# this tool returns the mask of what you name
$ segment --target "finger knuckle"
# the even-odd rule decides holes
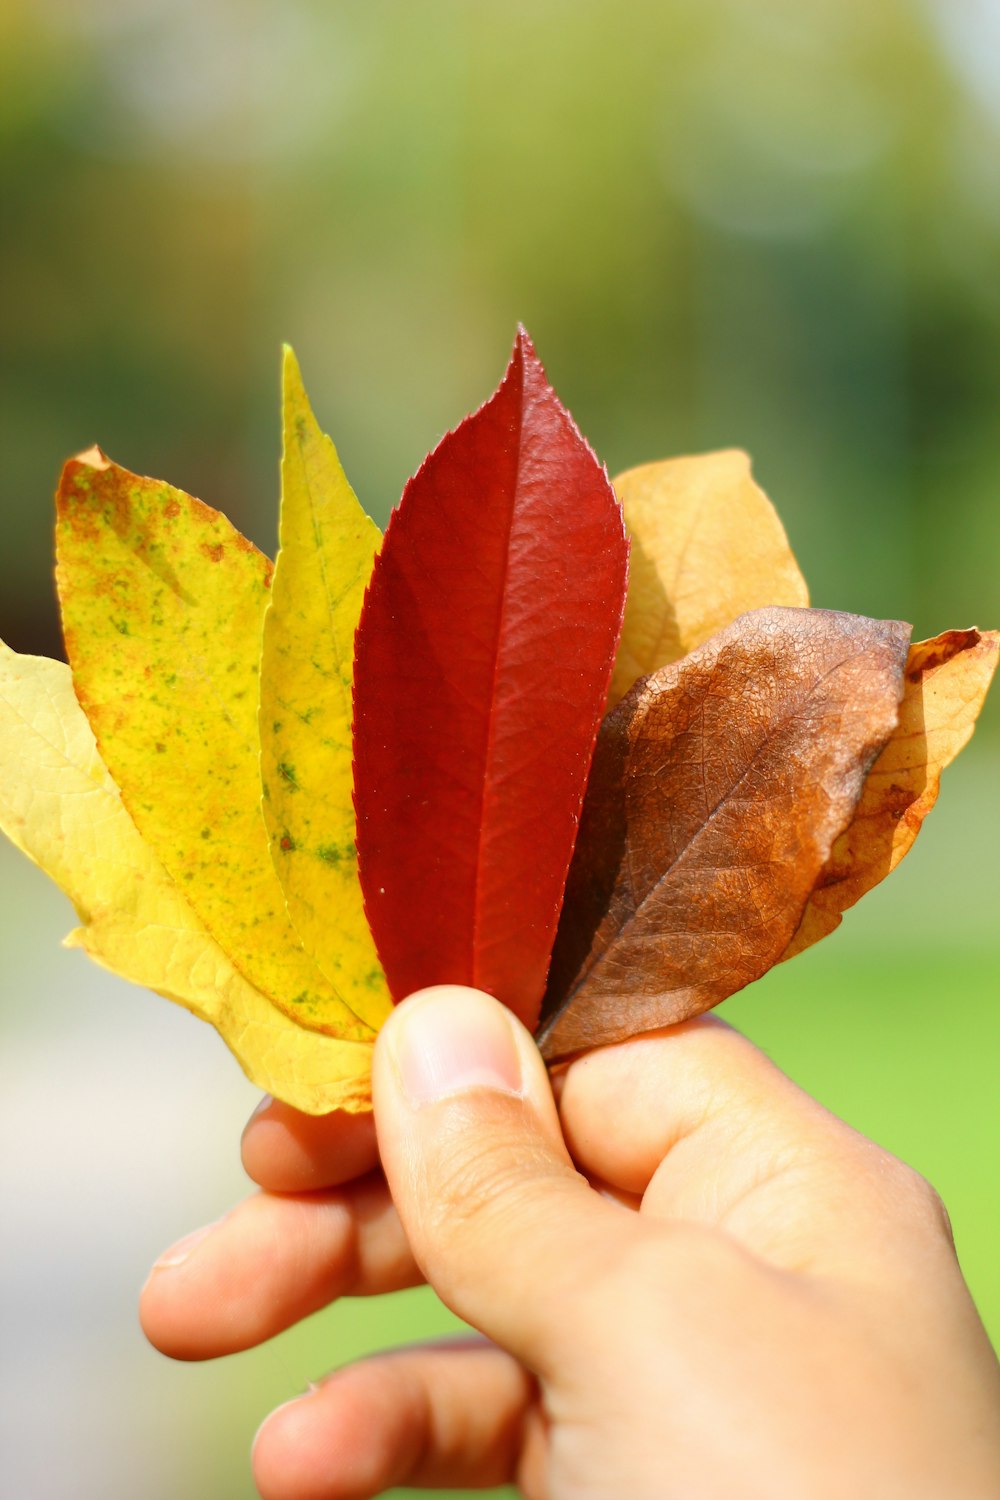
[[[432,1233],[446,1227],[450,1233],[492,1221],[502,1216],[506,1222],[517,1212],[517,1204],[525,1195],[525,1184],[537,1181],[539,1173],[549,1170],[549,1164],[542,1150],[522,1140],[512,1141],[505,1131],[493,1131],[489,1135],[462,1133],[452,1136],[439,1152],[434,1169],[433,1191],[428,1198],[428,1228]]]
[[[894,1164],[893,1181],[893,1192],[899,1206],[913,1222],[942,1235],[953,1245],[954,1237],[950,1216],[942,1198],[935,1186],[919,1171],[906,1163],[897,1160]]]
[[[922,1219],[943,1233],[948,1240],[954,1243],[953,1228],[948,1210],[937,1188],[925,1177],[918,1172],[913,1172],[912,1189],[918,1211]]]

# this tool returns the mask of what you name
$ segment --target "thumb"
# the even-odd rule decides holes
[[[418,1264],[443,1301],[464,1319],[542,1375],[556,1353],[565,1358],[567,1330],[576,1326],[603,1268],[616,1261],[631,1225],[620,1209],[595,1193],[575,1170],[564,1145],[544,1064],[528,1032],[506,1008],[486,994],[455,985],[420,991],[396,1008],[378,1037],[373,1064],[373,1092],[380,1153],[389,1186]]]

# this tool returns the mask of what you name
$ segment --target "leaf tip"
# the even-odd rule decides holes
[[[284,343],[282,347],[282,385],[281,394],[283,445],[283,464],[293,450],[296,438],[300,440],[319,435],[319,428],[304,383],[298,359],[291,345]]]
[[[287,343],[282,343],[282,391],[283,403],[286,408],[292,403],[305,400],[304,386],[299,361],[292,346]]]
[[[79,465],[98,470],[105,470],[112,466],[112,462],[99,446],[95,444],[77,455],[74,461]]]
[[[540,396],[549,403],[600,474],[620,519],[621,537],[625,543],[627,559],[629,547],[628,535],[621,501],[612,483],[607,466],[598,456],[593,446],[582,432],[568,407],[563,402],[551,384],[531,338],[523,323],[519,322],[511,358],[503,385],[515,371],[520,375],[522,391],[530,391],[534,397]]]
[[[531,337],[523,323],[518,322],[512,353],[508,367],[508,375],[517,370],[520,374],[523,382],[525,375],[529,372],[533,374],[547,387],[548,383],[543,366]]]
[[[101,483],[94,477],[108,472],[117,466],[95,445],[68,459],[63,466],[55,493],[56,513],[59,522],[70,521],[88,508],[94,483]]]
[[[523,322],[518,321],[515,335],[514,350],[517,354],[537,357],[532,338]]]
[[[74,482],[80,471],[103,472],[114,466],[112,462],[99,446],[95,444],[66,460],[61,473],[57,494],[61,495],[75,487]]]

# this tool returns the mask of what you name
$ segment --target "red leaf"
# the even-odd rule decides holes
[[[621,512],[605,472],[549,386],[526,333],[520,330],[506,375],[492,398],[439,444],[407,486],[390,522],[366,597],[355,645],[355,793],[359,870],[370,925],[395,1000],[434,982],[464,983],[491,991],[531,1026],[537,1017],[592,753],[610,677],[624,606],[628,554]]]

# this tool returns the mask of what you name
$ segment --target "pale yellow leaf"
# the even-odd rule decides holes
[[[278,1010],[238,972],[200,921],[139,833],[97,751],[91,728],[75,697],[68,668],[62,663],[14,653],[0,642],[0,828],[62,888],[72,902],[83,925],[70,939],[108,968],[183,1005],[217,1028],[254,1084],[308,1113],[370,1108],[370,1045],[339,1040],[302,1029]]]

